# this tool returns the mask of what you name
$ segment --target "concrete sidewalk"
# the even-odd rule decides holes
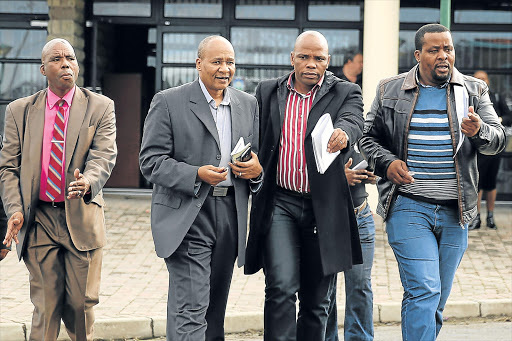
[[[168,276],[164,261],[155,255],[150,228],[150,200],[146,198],[133,198],[115,196],[107,198],[106,214],[108,241],[104,251],[100,302],[96,309],[95,337],[103,339],[147,338],[165,335],[165,322]],[[457,272],[451,295],[445,311],[445,317],[467,317],[512,314],[512,206],[497,206],[495,216],[499,230],[490,230],[485,227],[469,233],[469,247]],[[15,252],[10,252],[6,259],[0,263],[0,340],[27,340],[33,307],[29,297],[28,271],[22,262],[18,262]],[[373,267],[374,317],[375,322],[388,322],[399,321],[402,292],[397,266],[392,252],[388,245],[381,218],[375,215],[377,225],[375,259]],[[235,269],[227,309],[226,332],[238,332],[263,329],[264,277],[261,272],[246,277],[241,269]],[[339,316],[344,316],[344,281],[340,277],[338,292]],[[67,339],[67,334],[62,327],[60,339]]]

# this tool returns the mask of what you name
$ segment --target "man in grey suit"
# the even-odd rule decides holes
[[[164,90],[154,96],[145,124],[140,155],[140,168],[145,178],[154,184],[152,200],[151,225],[157,256],[164,258],[169,272],[169,281],[167,323],[167,340],[224,340],[224,317],[235,258],[238,256],[238,266],[244,266],[249,193],[259,190],[262,179],[262,168],[256,155],[258,148],[258,107],[255,98],[228,86],[233,78],[235,70],[235,55],[231,43],[222,36],[206,37],[199,45],[196,65],[199,75],[199,79],[181,86]],[[240,137],[252,144],[252,158],[248,161],[231,164],[230,154]]]

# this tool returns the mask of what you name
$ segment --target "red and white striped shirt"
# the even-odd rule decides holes
[[[286,189],[302,193],[309,193],[310,189],[304,147],[304,141],[307,125],[307,121],[316,93],[323,83],[324,77],[305,95],[296,91],[293,85],[294,72],[289,77],[287,84],[289,92],[286,103],[285,114],[280,141],[279,150],[279,156],[277,174],[277,185]]]

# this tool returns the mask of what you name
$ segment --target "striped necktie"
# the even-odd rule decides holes
[[[54,129],[51,144],[50,159],[47,180],[46,196],[53,202],[62,193],[62,176],[63,162],[64,140],[64,131],[65,127],[64,116],[64,110],[63,105],[65,102],[62,98],[58,103],[57,113],[55,117]]]

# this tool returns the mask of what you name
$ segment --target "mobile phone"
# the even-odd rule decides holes
[[[251,152],[251,148],[249,147],[239,156],[238,161],[244,162],[249,161],[252,157]]]

